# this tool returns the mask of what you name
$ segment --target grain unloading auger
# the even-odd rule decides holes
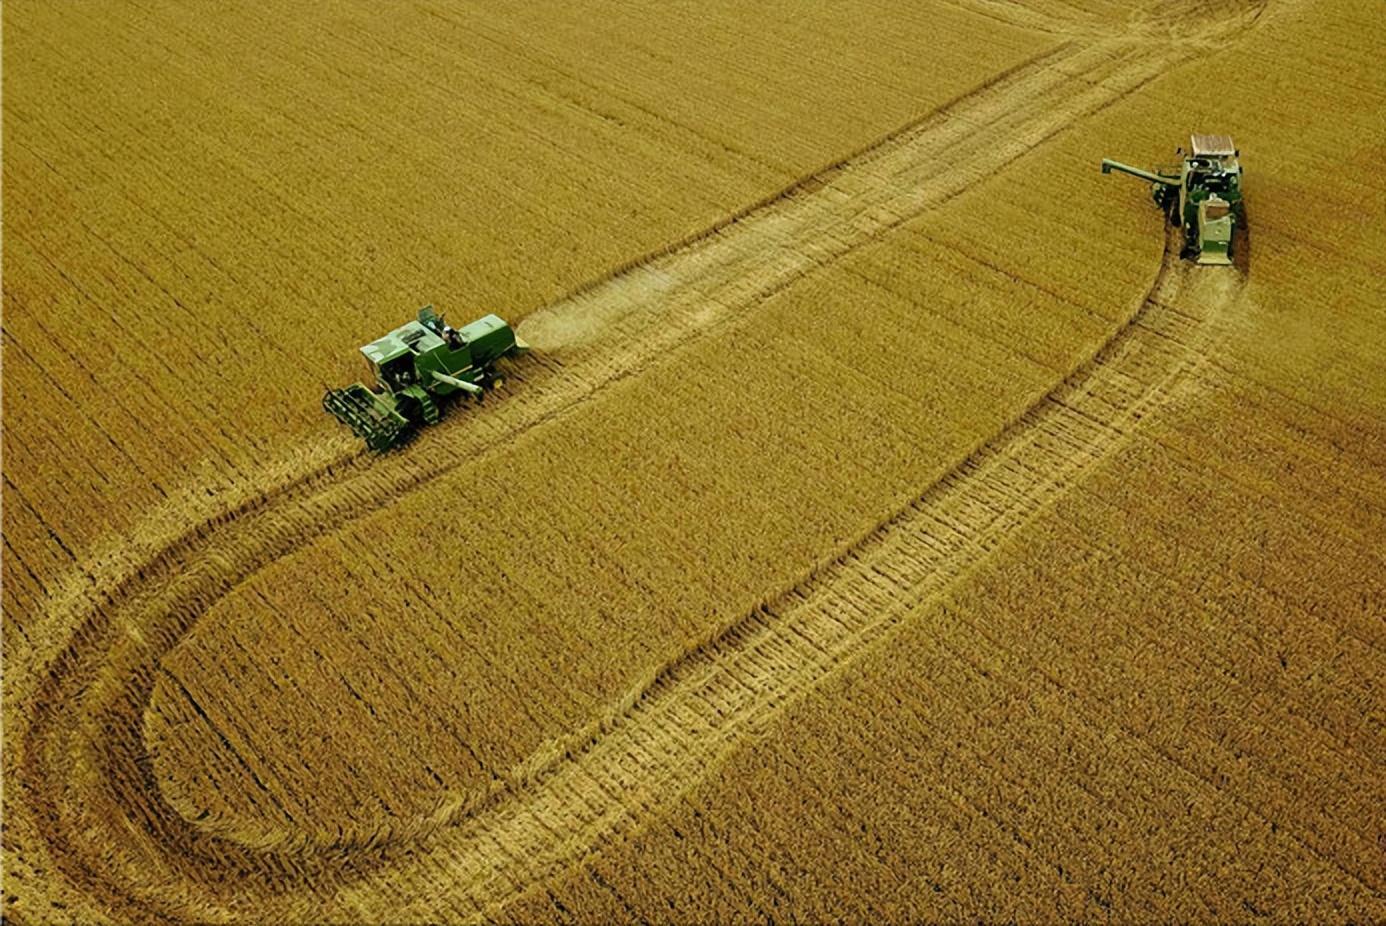
[[[1145,171],[1108,159],[1102,160],[1101,169],[1104,174],[1115,170],[1152,182],[1152,198],[1166,214],[1173,225],[1183,228],[1185,239],[1182,256],[1195,258],[1199,264],[1227,265],[1232,262],[1233,234],[1238,224],[1245,221],[1240,184],[1241,174],[1237,151],[1230,136],[1193,134],[1190,143],[1190,151],[1180,165]]]
[[[328,390],[323,399],[324,408],[347,426],[373,450],[383,451],[403,443],[414,428],[438,422],[442,405],[458,392],[478,397],[500,380],[494,366],[497,360],[529,349],[504,320],[490,314],[459,329],[449,327],[430,305],[420,310],[417,319],[360,348],[375,375],[376,389],[359,382],[345,388]]]

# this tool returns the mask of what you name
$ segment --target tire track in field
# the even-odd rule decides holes
[[[1078,11],[1069,3],[1041,0],[1022,4],[1005,0],[944,0],[951,5],[981,17],[1033,32],[1068,38],[1110,39],[1119,37],[1125,40],[1164,43],[1178,42],[1210,49],[1227,38],[1234,30],[1247,28],[1255,24],[1268,6],[1269,0],[1159,0],[1138,5],[1131,4],[1124,20],[1116,22],[1099,14]]]
[[[914,605],[943,593],[1128,439],[1143,419],[1196,386],[1216,329],[1214,315],[1233,301],[1241,284],[1236,272],[1200,270],[1179,262],[1177,235],[1172,233],[1162,272],[1134,318],[1084,366],[902,511],[819,571],[666,669],[630,708],[612,719],[583,749],[542,774],[516,796],[462,823],[423,855],[439,884],[459,888],[444,906],[436,894],[408,902],[390,914],[431,919],[490,919],[499,915],[506,903],[584,858],[593,847],[637,825],[645,812],[695,785],[720,758],[766,725],[780,710],[896,630]],[[352,900],[374,916],[390,912],[370,905],[376,885],[351,887]]]
[[[358,458],[331,460],[317,471],[197,525],[145,558],[113,563],[104,578],[59,599],[72,612],[49,617],[77,631],[38,680],[35,717],[17,736],[24,828],[43,839],[53,862],[108,908],[132,919],[315,918],[328,908],[349,918],[484,915],[638,817],[668,786],[691,775],[796,694],[880,636],[876,622],[812,621],[794,599],[816,600],[835,582],[849,582],[849,565],[869,561],[872,585],[906,565],[883,558],[898,532],[882,529],[771,608],[756,614],[667,670],[610,727],[459,822],[452,807],[405,830],[372,833],[366,842],[388,852],[341,853],[320,845],[256,847],[219,838],[186,822],[164,803],[140,735],[140,721],[161,659],[215,602],[269,563],[433,480],[461,463],[437,464],[437,454],[416,454],[363,466]],[[1086,115],[1097,112],[1189,56],[1185,51],[1115,42],[1063,46],[709,236],[584,291],[533,318],[525,332],[540,343],[572,345],[570,354],[538,364],[521,393],[463,428],[445,429],[433,446],[464,462],[568,410],[611,382],[640,371],[723,316],[751,309],[811,271],[956,195]],[[1031,409],[998,445],[1068,441],[1097,459],[1149,405],[1171,395],[1165,374],[1195,352],[1188,343],[1165,363],[1144,343],[1159,304],[1148,301],[1141,317],[1097,358],[1103,396],[1115,389],[1107,418],[1095,407],[1090,440],[1076,421]],[[940,512],[939,491],[963,507],[941,520],[931,543],[952,551],[939,575],[954,575],[1000,540],[966,512],[1009,491],[1029,501],[995,516],[1023,520],[1068,482],[1048,480],[1046,490],[1003,479],[982,452],[909,509]],[[616,350],[594,349],[567,313],[598,315]],[[1043,407],[1080,402],[1089,373],[1067,382]],[[1150,383],[1135,377],[1132,356],[1147,358]],[[1127,405],[1113,404],[1123,382],[1134,396]]]

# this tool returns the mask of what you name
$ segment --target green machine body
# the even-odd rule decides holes
[[[359,348],[373,374],[374,386],[359,382],[341,389],[329,389],[322,400],[325,409],[365,441],[372,450],[383,451],[402,444],[415,429],[440,421],[442,408],[456,395],[479,397],[499,382],[496,361],[527,351],[528,347],[505,321],[492,313],[459,328],[451,328],[429,305],[420,310],[416,319]]]
[[[1242,174],[1238,152],[1230,136],[1193,134],[1190,140],[1190,148],[1180,164],[1147,171],[1107,159],[1100,164],[1103,174],[1115,171],[1128,174],[1150,182],[1153,199],[1173,224],[1184,231],[1182,256],[1196,260],[1199,264],[1223,265],[1232,264],[1234,233],[1245,221],[1241,184]]]

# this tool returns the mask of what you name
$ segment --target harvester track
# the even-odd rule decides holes
[[[695,785],[724,754],[766,725],[784,706],[891,634],[918,603],[942,593],[1124,443],[1149,415],[1200,385],[1199,372],[1217,328],[1212,315],[1237,288],[1224,279],[1219,297],[1190,299],[1189,271],[1171,249],[1154,286],[1135,316],[1092,359],[908,506],[800,583],[664,669],[654,682],[563,758],[516,792],[420,848],[420,861],[459,888],[453,897],[392,898],[388,906],[369,907],[377,888],[353,886],[347,896],[369,914],[451,920],[492,918],[523,891],[581,860],[593,846],[639,825],[642,812]]]
[[[431,817],[392,831],[225,839],[187,822],[163,801],[141,739],[142,717],[162,658],[220,598],[275,560],[575,407],[611,383],[639,372],[707,330],[711,321],[749,311],[796,280],[942,202],[1197,53],[1191,46],[1105,39],[1060,46],[701,238],[594,285],[533,316],[521,331],[539,346],[564,346],[563,362],[536,364],[517,393],[464,428],[438,429],[434,454],[401,455],[376,463],[341,449],[296,473],[288,463],[274,473],[275,490],[242,500],[191,526],[164,524],[143,539],[137,556],[115,556],[89,567],[50,602],[49,626],[67,628],[7,691],[35,705],[32,720],[10,733],[21,819],[9,824],[100,906],[128,920],[481,918],[638,820],[664,796],[689,786],[741,735],[892,631],[909,605],[947,587],[1121,443],[1147,413],[1177,397],[1208,345],[1207,303],[1187,298],[1188,272],[1167,254],[1153,289],[1095,357],[910,505],[793,588],[662,670],[550,763],[536,763],[478,810],[465,814],[446,801]],[[615,350],[586,343],[588,324],[605,331]]]

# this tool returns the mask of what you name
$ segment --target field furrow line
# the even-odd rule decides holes
[[[380,508],[586,400],[614,382],[640,373],[731,311],[745,312],[823,264],[813,255],[839,255],[851,249],[841,241],[825,246],[820,239],[843,237],[842,225],[870,204],[872,189],[881,203],[898,197],[900,184],[871,167],[872,183],[859,184],[855,176],[880,157],[874,148],[805,180],[730,224],[694,238],[672,252],[632,266],[528,317],[519,329],[531,342],[553,352],[511,372],[519,386],[483,414],[471,415],[465,426],[436,429],[422,439],[443,454],[417,459],[408,454],[374,460],[337,434],[321,450],[295,450],[239,481],[265,487],[239,503],[211,510],[196,497],[177,500],[193,504],[199,518],[194,524],[158,523],[137,530],[134,545],[102,553],[54,597],[50,610],[73,611],[101,599],[119,600],[124,584],[205,544],[210,530],[314,495],[323,483],[355,482],[360,488],[360,516]],[[920,145],[919,140],[936,132],[954,146],[972,136],[1011,99],[1016,112],[1028,112],[1060,83],[1081,81],[1081,76],[1056,77],[1050,69],[1079,53],[1076,47],[1064,46],[1043,54],[908,129],[884,139],[880,147],[901,149],[889,162],[936,157],[943,142]],[[919,173],[957,192],[983,175],[987,165],[968,160],[964,165],[931,164]],[[849,239],[858,245],[887,229],[879,223],[862,225]],[[829,215],[816,206],[819,199],[836,199],[839,209]],[[915,214],[931,204],[926,196],[914,209]]]
[[[944,592],[1128,438],[1138,421],[1195,386],[1213,326],[1200,327],[1179,351],[1170,351],[1147,324],[1131,325],[1090,364],[1025,413],[1000,440],[990,444],[828,568],[751,615],[731,631],[670,667],[633,707],[582,753],[541,777],[494,816],[483,813],[440,836],[426,851],[445,857],[450,882],[462,888],[456,903],[480,919],[496,915],[521,887],[537,884],[579,860],[598,839],[608,839],[639,820],[638,810],[693,786],[731,745],[755,735],[777,712],[863,651],[884,641],[917,603]],[[1190,271],[1171,263],[1138,319],[1158,322]],[[499,843],[523,870],[496,870],[494,854],[471,852],[471,847]],[[1113,410],[1095,427],[1082,406],[1099,395]],[[1185,307],[1199,313],[1215,311],[1217,300]],[[553,832],[569,832],[569,839],[554,843]],[[409,910],[427,917],[427,905]]]
[[[900,514],[805,582],[667,668],[623,710],[575,736],[566,754],[526,773],[479,808],[451,808],[388,833],[305,835],[300,845],[250,833],[232,840],[199,830],[165,804],[145,753],[140,724],[161,660],[212,606],[264,567],[574,408],[608,385],[647,369],[671,351],[748,312],[801,278],[956,196],[1084,117],[1109,106],[1189,55],[1185,49],[1113,40],[1061,47],[716,232],[573,295],[526,320],[521,332],[551,356],[518,371],[523,388],[464,426],[437,429],[424,438],[434,452],[400,455],[369,464],[341,448],[275,465],[273,490],[191,526],[162,523],[149,531],[143,556],[118,556],[89,569],[52,603],[51,622],[74,630],[36,679],[34,719],[14,736],[30,831],[41,833],[68,877],[130,919],[292,918],[324,904],[358,918],[434,917],[451,909],[483,918],[691,786],[728,750],[803,692],[891,632],[909,603],[944,590],[1114,448],[1147,412],[1173,399],[1207,338],[1205,305],[1189,303],[1185,269],[1168,259],[1155,290],[1094,360]],[[1174,340],[1155,333],[1180,312],[1198,321]],[[391,845],[391,852],[355,859],[339,849]]]

